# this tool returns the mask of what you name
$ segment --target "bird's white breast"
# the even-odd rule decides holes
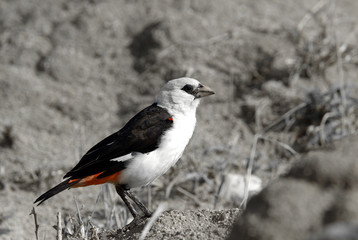
[[[136,154],[127,167],[119,177],[119,184],[128,184],[130,188],[147,185],[163,174],[172,166],[177,162],[182,155],[193,133],[196,124],[195,111],[191,112],[193,113],[182,115],[184,114],[177,114],[173,115],[173,127],[167,130],[162,137],[159,145],[157,149],[149,153],[141,154],[143,153]]]

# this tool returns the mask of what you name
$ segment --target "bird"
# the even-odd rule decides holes
[[[152,215],[151,211],[132,194],[130,189],[148,185],[161,176],[180,159],[193,134],[196,123],[196,110],[202,98],[215,93],[211,88],[202,84],[196,79],[184,77],[168,81],[164,84],[156,98],[154,103],[143,109],[128,121],[123,128],[100,141],[88,150],[81,158],[75,167],[64,175],[63,181],[37,198],[34,203],[39,205],[55,195],[67,189],[110,183],[114,185],[117,192],[133,216],[133,220],[121,229],[125,231],[130,230]],[[129,199],[134,202],[144,215],[140,215],[133,206]]]

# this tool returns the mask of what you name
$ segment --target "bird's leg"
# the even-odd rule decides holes
[[[137,213],[133,206],[132,205],[128,200],[124,189],[119,185],[117,187],[116,185],[116,190],[118,194],[122,199],[131,213],[134,218],[136,218],[138,214]]]
[[[127,196],[131,199],[132,199],[135,204],[136,202],[136,204],[145,215],[146,217],[150,217],[152,216],[152,212],[147,209],[143,204],[144,203],[142,203],[129,191],[125,191]]]
[[[123,227],[122,231],[126,231],[131,229],[138,225],[142,222],[147,218],[151,216],[151,212],[131,193],[128,191],[123,189],[123,187],[117,184],[116,189],[116,190],[119,195],[122,199],[128,208],[134,218],[133,221],[128,224],[124,227]],[[127,198],[127,196],[132,199],[141,210],[145,214],[141,218],[132,205]]]

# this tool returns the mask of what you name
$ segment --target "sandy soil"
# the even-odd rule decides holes
[[[216,90],[216,96],[203,100],[197,114],[198,122],[193,138],[180,162],[149,188],[138,189],[134,192],[154,211],[161,202],[167,202],[169,212],[164,213],[149,235],[151,239],[170,237],[187,238],[186,231],[198,239],[207,236],[220,239],[226,236],[236,210],[220,210],[238,208],[243,199],[242,178],[250,169],[256,180],[256,187],[280,188],[271,183],[281,176],[287,174],[294,160],[314,149],[324,148],[357,130],[356,94],[358,54],[357,39],[358,2],[352,0],[332,1],[225,0],[220,2],[203,0],[140,1],[110,0],[102,1],[90,0],[84,1],[2,0],[0,7],[0,239],[35,239],[33,215],[29,215],[36,197],[60,181],[65,172],[72,168],[86,150],[104,137],[117,130],[135,113],[154,101],[154,96],[165,81],[182,76],[192,76]],[[53,239],[57,232],[52,226],[57,224],[56,213],[61,211],[64,236],[68,237],[84,223],[84,232],[88,234],[91,223],[98,232],[115,231],[126,223],[128,213],[110,185],[67,191],[55,197],[36,209],[39,227],[39,239]],[[303,183],[295,174],[288,182],[298,189],[312,189],[308,203],[323,189]],[[187,226],[210,218],[216,214],[225,214],[224,224],[207,221],[205,226],[193,225],[189,232]],[[257,142],[254,159],[251,150],[257,133],[261,133],[264,138]],[[173,219],[184,226],[172,232]],[[162,235],[161,228],[168,221],[168,235]],[[283,210],[271,210],[282,216],[291,212]],[[244,226],[257,223],[242,219]],[[127,237],[137,238],[138,231]],[[256,204],[249,201],[248,209]],[[295,194],[289,191],[283,195]]]
[[[229,235],[231,228],[233,222],[239,213],[238,209],[234,209],[230,210],[194,210],[178,211],[174,210],[169,212],[165,212],[159,217],[146,236],[146,239],[199,239],[223,239]],[[105,232],[97,235],[100,237],[110,239],[137,239],[141,236],[145,224],[142,224],[126,234],[120,231]]]

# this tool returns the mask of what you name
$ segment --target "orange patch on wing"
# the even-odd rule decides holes
[[[79,182],[72,186],[71,188],[83,187],[91,185],[97,185],[107,183],[116,183],[114,182],[118,181],[118,176],[119,176],[121,172],[118,172],[108,176],[101,178],[98,179],[98,176],[104,172],[101,172],[81,179],[73,179],[69,181],[69,183],[80,180],[79,181]]]

